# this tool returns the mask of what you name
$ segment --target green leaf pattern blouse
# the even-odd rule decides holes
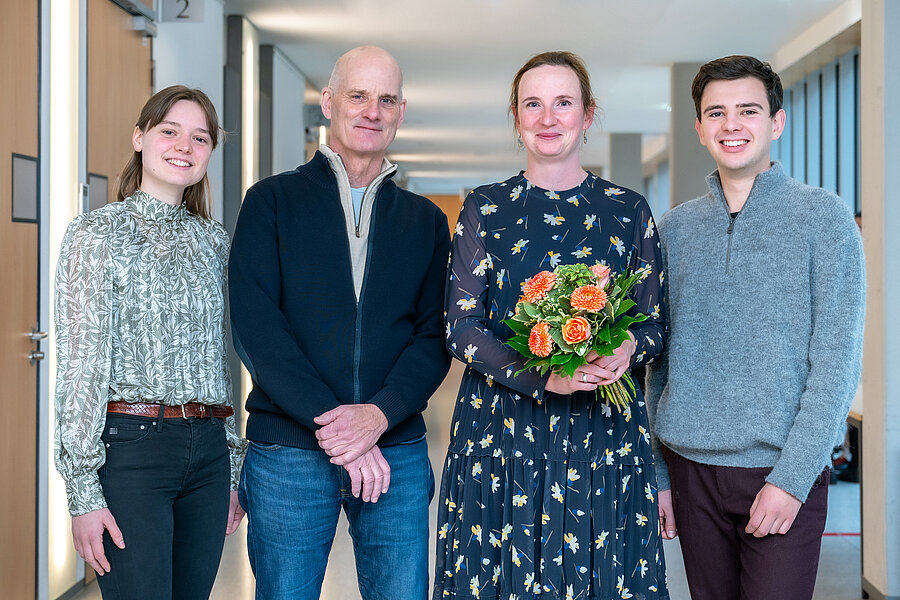
[[[229,242],[227,233],[219,223],[190,214],[183,205],[171,206],[137,190],[132,196],[75,218],[64,235],[56,276],[55,318],[58,355],[55,454],[57,467],[65,481],[71,515],[78,515],[107,506],[97,473],[106,460],[102,437],[108,401],[149,402],[175,406],[195,401],[210,405],[230,405],[230,375],[225,356],[225,283]],[[232,489],[236,489],[245,443],[236,433],[234,416],[224,420],[230,454]]]

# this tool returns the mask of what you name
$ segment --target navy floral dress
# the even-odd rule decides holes
[[[662,351],[666,331],[661,317],[662,283],[658,238],[649,207],[643,197],[590,174],[579,187],[565,191],[541,190],[520,174],[504,182],[480,187],[468,195],[456,226],[446,301],[448,346],[455,357],[467,364],[451,424],[451,439],[441,486],[438,522],[435,598],[608,600],[668,599],[658,517],[657,493],[647,414],[640,391],[624,414],[597,399],[592,391],[560,396],[543,390],[547,379],[532,371],[514,374],[524,366],[524,358],[503,343],[512,333],[501,321],[512,315],[525,278],[565,263],[607,264],[615,272],[649,266],[650,274],[634,288],[635,309],[651,316],[631,328],[638,344],[632,365],[645,365]]]

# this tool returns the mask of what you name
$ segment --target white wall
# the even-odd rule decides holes
[[[153,58],[155,62],[155,73],[154,92],[176,84],[182,84],[203,90],[210,98],[216,108],[221,123],[223,118],[224,100],[223,70],[224,66],[224,8],[221,0],[197,0],[204,3],[203,23],[158,22],[158,36],[153,41]],[[212,155],[208,170],[213,202],[213,217],[222,222],[223,174],[223,161],[221,139],[220,146]]]
[[[283,54],[276,49],[273,56],[272,109],[273,114],[272,167],[273,174],[293,169],[305,162],[305,131],[303,111],[306,78]]]

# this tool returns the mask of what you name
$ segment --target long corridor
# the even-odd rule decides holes
[[[829,509],[814,600],[856,600],[862,598],[860,588],[860,539],[859,484],[840,482],[831,486],[829,492]],[[464,367],[460,362],[454,361],[450,373],[431,401],[425,414],[431,459],[438,486],[445,451],[448,444],[449,427],[458,386]],[[254,579],[246,556],[246,520],[239,531],[227,539],[222,562],[211,600],[242,600],[254,598]],[[341,517],[332,550],[322,593],[321,600],[360,600],[355,573],[352,546],[348,532],[346,519]],[[665,542],[669,587],[671,600],[690,600],[679,547],[677,541]],[[98,585],[94,582],[71,600],[100,600]],[[431,533],[436,530],[437,499],[431,505]]]

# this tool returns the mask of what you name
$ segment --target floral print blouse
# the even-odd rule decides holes
[[[64,236],[56,274],[55,321],[57,341],[56,429],[55,450],[56,465],[65,482],[71,515],[80,515],[106,506],[97,472],[105,461],[105,449],[101,439],[106,417],[106,404],[111,401],[148,402],[174,406],[196,401],[209,405],[230,405],[231,381],[225,353],[225,282],[229,243],[227,234],[219,223],[192,215],[183,207],[166,204],[138,190],[131,197],[79,216],[70,224]],[[232,489],[236,489],[245,442],[236,434],[234,416],[224,420],[230,453]]]

